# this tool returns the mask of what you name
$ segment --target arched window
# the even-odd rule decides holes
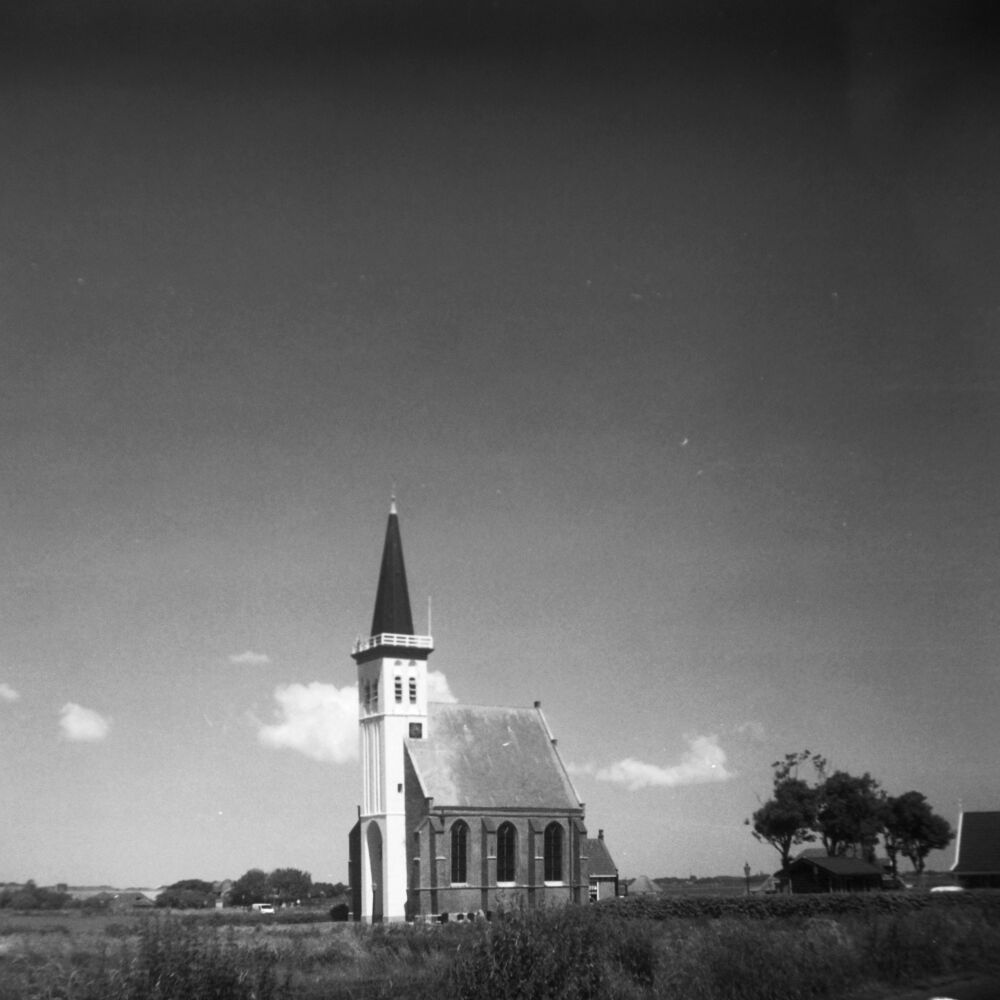
[[[458,821],[451,828],[451,883],[466,883],[468,879],[468,852],[469,826],[463,821]]]
[[[394,688],[395,702],[398,704],[403,702],[403,681],[401,676],[397,675],[394,681]]]
[[[510,823],[504,823],[497,829],[497,882],[516,882],[517,866],[517,833],[515,827]]]
[[[549,882],[563,882],[563,830],[560,824],[553,822],[548,825],[544,832],[544,881]]]
[[[411,704],[416,704],[417,700],[417,682],[415,677],[409,677],[409,700]]]

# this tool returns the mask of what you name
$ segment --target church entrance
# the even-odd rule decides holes
[[[383,862],[382,836],[377,822],[373,821],[368,824],[366,835],[369,866],[369,881],[372,893],[371,906],[371,918],[372,922],[383,920],[384,908]]]

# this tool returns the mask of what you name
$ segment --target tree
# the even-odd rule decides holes
[[[775,784],[773,798],[764,803],[752,816],[753,835],[758,841],[772,845],[780,854],[782,868],[790,863],[792,847],[816,839],[811,830],[815,817],[815,793],[803,780],[790,778]]]
[[[214,892],[214,883],[194,878],[180,880],[166,887],[167,889],[184,890],[188,890],[207,894]]]
[[[214,893],[207,893],[192,889],[168,887],[158,894],[155,899],[155,905],[162,908],[181,909],[199,909],[213,907],[215,899]]]
[[[331,898],[342,895],[347,895],[348,891],[343,883],[313,882],[310,894],[310,898],[321,899]]]
[[[772,845],[780,853],[782,868],[790,863],[792,847],[816,839],[812,831],[816,811],[815,792],[806,781],[797,777],[800,763],[822,761],[806,750],[796,754],[789,754],[781,761],[773,762],[773,797],[762,805],[746,823],[753,826],[752,834],[758,841]]]
[[[310,898],[314,903],[324,900],[333,900],[340,901],[350,897],[350,887],[341,882],[334,883],[324,882],[313,882],[311,891]]]
[[[854,854],[874,862],[878,834],[882,831],[884,810],[878,784],[867,771],[858,778],[843,771],[837,771],[825,778],[815,790],[817,799],[816,829],[829,856],[844,856],[853,849]]]
[[[233,883],[231,894],[231,900],[234,905],[248,906],[256,902],[270,901],[271,897],[268,875],[262,869],[251,869]]]
[[[182,879],[166,887],[156,896],[155,903],[157,907],[177,909],[208,908],[214,906],[215,894],[212,883],[198,879]]]
[[[310,873],[293,868],[283,868],[272,871],[268,877],[268,882],[272,898],[277,902],[286,903],[296,903],[309,897],[312,887],[312,879]]]
[[[771,766],[774,772],[774,780],[776,784],[790,777],[798,778],[800,765],[811,764],[816,773],[821,777],[825,776],[827,764],[826,759],[819,754],[814,754],[807,749],[796,753],[786,754],[783,760],[773,762]]]
[[[897,857],[900,853],[910,861],[918,875],[923,872],[927,856],[931,850],[946,848],[955,835],[946,819],[933,812],[924,795],[916,791],[909,791],[897,797],[886,797],[883,803],[884,838],[886,849],[891,861],[893,873],[897,874]]]
[[[947,821],[933,813],[922,794],[912,791],[895,798],[886,795],[868,771],[859,777],[840,770],[828,774],[828,761],[821,755],[802,750],[773,763],[774,796],[752,815],[753,837],[775,847],[781,855],[783,867],[788,865],[792,846],[820,838],[828,856],[853,855],[874,863],[878,837],[882,834],[894,875],[899,854],[909,858],[919,875],[930,851],[946,847],[955,836]],[[800,768],[810,764],[818,779],[814,786],[799,777]]]
[[[71,902],[72,898],[68,893],[36,886],[35,880],[29,880],[22,886],[5,888],[0,894],[0,909],[7,908],[14,910],[50,910],[61,909]]]

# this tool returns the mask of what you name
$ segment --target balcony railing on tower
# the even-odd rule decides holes
[[[376,647],[383,646],[423,649],[433,649],[433,640],[431,636],[420,636],[389,633],[381,633],[364,640],[359,638],[356,642],[353,652],[357,654]]]

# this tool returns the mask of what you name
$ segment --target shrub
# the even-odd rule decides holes
[[[927,908],[972,908],[988,915],[990,919],[1000,921],[1000,894],[988,891],[936,894],[916,891],[889,892],[737,896],[637,896],[604,901],[597,908],[608,918],[632,920],[715,919],[727,916],[754,919],[770,919],[777,918],[800,919],[825,916],[838,917],[851,915],[902,914]]]

